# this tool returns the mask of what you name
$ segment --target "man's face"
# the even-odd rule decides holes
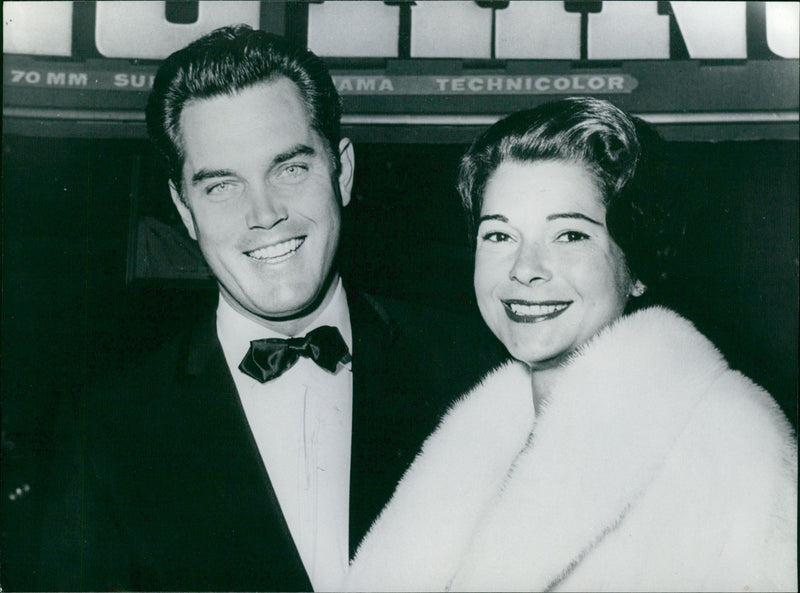
[[[187,103],[179,119],[184,156],[182,197],[171,185],[172,198],[190,235],[196,240],[219,283],[222,295],[238,310],[289,334],[302,329],[320,303],[332,293],[337,275],[334,265],[341,225],[341,208],[349,202],[353,169],[352,144],[344,139],[339,146],[343,166],[337,180],[322,137],[314,131],[297,87],[283,76],[236,93]]]

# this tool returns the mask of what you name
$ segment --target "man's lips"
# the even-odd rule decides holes
[[[572,301],[541,301],[537,302],[518,300],[506,300],[502,301],[506,314],[511,320],[519,322],[532,323],[553,319],[563,313],[572,303]]]
[[[279,263],[293,256],[302,245],[307,237],[304,236],[298,236],[276,243],[245,252],[248,257],[258,261],[272,264]]]

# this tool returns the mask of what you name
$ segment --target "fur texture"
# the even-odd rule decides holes
[[[726,364],[719,351],[688,322],[670,311],[653,307],[624,318],[595,337],[570,359],[540,417],[534,419],[530,378],[525,366],[515,362],[497,369],[453,407],[428,441],[358,551],[345,590],[540,590],[688,591],[797,590],[796,535],[797,507],[797,447],[790,425],[768,394]]]

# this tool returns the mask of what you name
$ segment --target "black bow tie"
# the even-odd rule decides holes
[[[239,366],[240,370],[260,382],[264,383],[279,376],[294,365],[301,355],[311,359],[321,367],[331,372],[335,371],[339,363],[345,364],[352,360],[348,348],[338,329],[330,326],[322,326],[311,331],[304,337],[281,339],[275,338],[255,340],[251,342],[249,350]]]

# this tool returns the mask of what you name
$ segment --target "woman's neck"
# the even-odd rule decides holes
[[[542,369],[531,368],[531,375],[532,393],[535,416],[539,417],[550,398],[553,384],[556,379],[564,369],[560,365],[548,368]]]

